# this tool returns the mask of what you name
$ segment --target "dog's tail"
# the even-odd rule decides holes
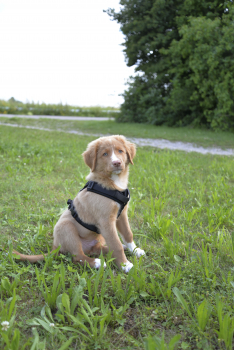
[[[43,261],[44,260],[46,255],[47,255],[49,254],[42,255],[44,254],[38,255],[28,255],[22,254],[14,250],[12,251],[13,255],[15,254],[19,256],[21,258],[18,260],[25,261],[29,261],[31,263],[35,263],[39,261]]]
[[[12,254],[15,255],[16,255],[20,258],[17,258],[22,261],[29,261],[31,263],[36,263],[36,262],[45,260],[45,257],[52,253],[56,256],[60,254],[60,246],[58,247],[53,246],[53,247],[50,253],[43,254],[37,255],[28,255],[22,254],[15,250],[12,250]]]

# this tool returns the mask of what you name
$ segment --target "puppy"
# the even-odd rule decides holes
[[[138,257],[145,254],[144,250],[137,248],[133,240],[133,235],[129,223],[127,214],[128,204],[125,205],[119,217],[120,204],[112,199],[90,192],[85,188],[77,194],[73,202],[74,207],[83,223],[90,225],[95,225],[98,230],[99,234],[88,229],[78,222],[73,217],[70,210],[67,209],[62,215],[55,226],[53,235],[54,239],[53,244],[53,250],[60,246],[60,252],[64,253],[68,252],[73,254],[73,262],[83,264],[86,262],[92,267],[99,268],[101,265],[101,259],[88,257],[87,254],[99,256],[101,252],[105,254],[111,251],[117,266],[127,272],[132,268],[133,264],[127,260],[124,252],[124,248],[128,249]],[[133,164],[133,159],[136,153],[135,145],[126,140],[124,136],[115,135],[107,137],[101,137],[88,145],[87,149],[83,154],[84,161],[90,169],[90,173],[87,177],[87,181],[93,181],[105,189],[123,191],[127,189],[128,182],[129,164]],[[44,259],[44,255],[35,255],[37,256],[24,255],[14,251],[15,254],[19,255],[21,260],[27,260],[31,262],[36,262]],[[123,241],[124,247],[121,243],[117,231],[117,229]]]

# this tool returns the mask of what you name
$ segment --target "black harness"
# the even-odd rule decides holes
[[[95,193],[111,199],[120,204],[120,208],[118,212],[117,217],[118,218],[122,212],[125,206],[128,202],[130,199],[130,193],[128,189],[124,190],[123,192],[116,190],[108,190],[104,188],[96,182],[92,181],[88,181],[84,187],[84,188],[79,191],[80,192],[85,189],[90,192],[94,192]],[[70,198],[67,202],[68,206],[68,208],[71,212],[71,214],[76,221],[84,227],[91,231],[93,231],[99,234],[101,234],[100,233],[98,229],[95,225],[89,224],[84,223],[79,217],[72,200]]]

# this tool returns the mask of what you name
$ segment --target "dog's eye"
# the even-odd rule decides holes
[[[120,153],[123,153],[123,151],[121,150],[117,151]]]
[[[103,155],[103,156],[107,156],[109,154],[105,152]]]

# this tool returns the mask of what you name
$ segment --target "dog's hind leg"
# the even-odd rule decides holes
[[[109,248],[106,246],[104,246],[99,243],[98,243],[93,247],[92,248],[90,252],[90,256],[91,255],[99,256],[102,252],[103,255],[105,255],[109,252]]]
[[[104,255],[106,255],[109,251],[109,250],[108,246],[107,246],[104,238],[100,235],[99,236],[98,241],[91,249],[89,253],[90,255],[94,255],[98,256],[102,253]]]
[[[60,252],[63,253],[70,252],[73,256],[73,263],[79,263],[83,265],[87,263],[92,267],[99,268],[101,265],[101,260],[99,259],[91,258],[85,255],[82,247],[82,243],[78,233],[77,229],[73,223],[69,220],[62,220],[55,226],[54,233],[54,246],[57,247],[60,245]]]

